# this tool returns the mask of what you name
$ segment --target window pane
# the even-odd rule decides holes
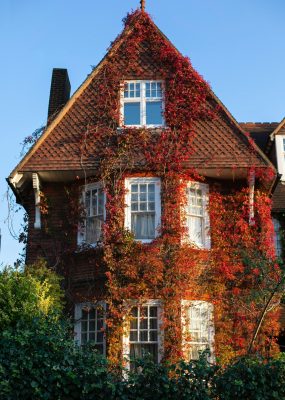
[[[131,201],[138,201],[138,193],[132,193],[131,196]]]
[[[142,341],[148,341],[148,331],[140,331],[140,336],[139,340]]]
[[[98,192],[98,215],[103,215],[104,213],[104,193],[102,189],[101,188]]]
[[[150,334],[149,341],[153,342],[157,342],[158,338],[158,336],[157,331],[150,331]]]
[[[151,306],[153,307],[149,307],[149,313],[150,317],[157,317],[157,306]]]
[[[98,194],[97,189],[93,190],[92,191],[92,215],[94,216],[98,215],[97,209],[98,201]]]
[[[150,329],[157,329],[157,319],[155,318],[151,319],[150,320]]]
[[[136,318],[132,318],[130,321],[130,329],[137,329],[138,325],[138,320]]]
[[[132,203],[131,206],[131,211],[138,211],[138,203]]]
[[[140,193],[140,201],[146,201],[147,199],[147,193]]]
[[[136,97],[140,97],[140,83],[136,83]]]
[[[162,102],[160,101],[155,101],[153,102],[146,102],[146,124],[149,125],[162,125],[163,123],[162,110]]]
[[[90,321],[89,324],[89,330],[91,331],[95,331],[95,321]]]
[[[127,125],[139,125],[141,124],[140,119],[140,102],[134,102],[132,103],[125,103],[124,106],[124,124]]]
[[[89,341],[95,341],[95,332],[91,332],[93,333],[89,333]]]
[[[146,357],[147,355],[151,355],[155,363],[158,363],[158,344],[131,344],[130,347],[130,356],[131,360]],[[133,365],[132,362],[130,366],[132,370]]]
[[[189,237],[191,241],[199,245],[203,245],[203,220],[201,217],[189,216],[187,219],[187,224],[189,228]]]
[[[85,203],[86,215],[89,216],[90,216],[90,191],[87,191],[85,194]]]
[[[141,318],[140,321],[140,329],[147,329],[148,327],[148,322],[147,318]]]
[[[133,233],[136,239],[153,239],[155,236],[155,214],[153,213],[132,213],[131,218],[131,230]]]
[[[86,332],[87,330],[87,321],[82,321],[81,324],[81,328],[82,332]]]
[[[103,319],[98,319],[97,322],[97,330],[101,330],[103,327]]]
[[[146,96],[148,99],[151,95],[150,94],[150,82],[146,82]]]
[[[131,311],[131,315],[134,317],[137,317],[138,315],[138,307],[133,307]]]
[[[138,341],[138,332],[136,331],[131,331],[130,334],[130,341]]]
[[[152,201],[153,202],[155,198],[154,192],[148,192],[148,201]]]
[[[84,344],[87,342],[87,333],[82,333],[81,336],[81,343]]]
[[[97,335],[97,343],[102,343],[103,342],[104,334],[103,332],[98,332]]]
[[[98,242],[100,240],[102,227],[102,220],[98,217],[90,217],[86,219],[86,240],[85,238],[86,243],[90,244]]]

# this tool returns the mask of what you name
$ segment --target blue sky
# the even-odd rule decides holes
[[[137,8],[139,0],[29,0],[0,0],[0,49],[1,53],[0,72],[0,132],[1,136],[0,155],[0,223],[2,234],[2,245],[0,255],[0,265],[11,264],[17,259],[21,247],[9,233],[7,221],[8,213],[8,204],[6,198],[7,187],[5,179],[20,159],[21,141],[46,122],[51,73],[53,67],[68,68],[73,93],[90,72],[92,65],[96,65],[105,54],[106,49],[122,28],[122,19],[128,11]],[[151,14],[158,26],[182,53],[189,56],[193,65],[211,85],[216,94],[238,121],[280,121],[285,115],[285,26],[284,22],[285,8],[285,0],[240,0],[236,1],[222,0],[146,0],[147,11]],[[15,234],[19,232],[23,214],[20,210],[12,218]]]

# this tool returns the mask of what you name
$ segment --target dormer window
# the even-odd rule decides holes
[[[160,127],[164,126],[163,109],[163,85],[162,81],[126,81],[124,84],[124,89],[121,96],[121,114],[122,118],[121,125],[133,127],[139,127],[143,126],[150,127]]]

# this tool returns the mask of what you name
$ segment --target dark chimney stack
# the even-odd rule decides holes
[[[49,103],[48,110],[48,119],[47,123],[49,124],[55,117],[65,104],[66,104],[70,97],[70,92],[71,88],[67,69],[54,68],[52,74]]]

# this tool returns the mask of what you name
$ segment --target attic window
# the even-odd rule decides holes
[[[144,126],[151,127],[160,127],[164,125],[163,112],[163,85],[162,81],[126,81],[124,84],[124,89],[121,96],[121,114],[122,118],[121,125],[127,126],[138,127]]]

